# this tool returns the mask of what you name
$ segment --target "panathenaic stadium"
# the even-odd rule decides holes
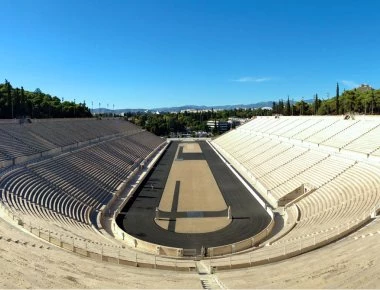
[[[37,120],[21,123],[10,120],[0,120],[0,288],[196,288],[200,289],[267,288],[380,288],[380,225],[378,216],[380,211],[380,116],[313,116],[291,117],[257,117],[257,118],[212,140],[165,140],[121,119],[69,119]]]

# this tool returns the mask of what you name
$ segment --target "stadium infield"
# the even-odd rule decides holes
[[[185,142],[178,145],[177,153],[175,159],[172,164],[168,178],[159,205],[159,217],[155,220],[158,225],[163,228],[178,233],[203,233],[215,231],[223,228],[228,225],[231,221],[228,217],[228,209],[223,197],[216,182],[198,143],[190,142]]]
[[[140,185],[138,189],[117,218],[117,222],[121,228],[129,234],[145,241],[166,246],[190,249],[195,249],[199,252],[202,247],[214,247],[234,243],[252,237],[266,227],[271,220],[268,214],[227,167],[207,143],[201,141],[188,146],[180,146],[180,142],[172,142],[150,173]],[[206,189],[210,187],[215,192],[209,195],[200,193],[197,189]],[[186,182],[186,178],[192,180],[191,185],[181,191],[180,184]],[[182,162],[182,168],[187,162],[190,167],[178,170],[174,167]],[[155,222],[156,208],[160,208],[160,221]],[[232,220],[228,220],[227,206],[231,206]],[[196,166],[202,164],[201,169],[197,173]],[[195,186],[197,180],[200,184]],[[190,198],[193,193],[195,198]],[[190,168],[189,172],[185,171]]]

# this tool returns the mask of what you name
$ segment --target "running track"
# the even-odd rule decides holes
[[[220,230],[214,232],[198,234],[191,234],[177,233],[163,229],[156,224],[154,220],[155,216],[155,210],[159,205],[160,201],[179,142],[173,142],[170,144],[161,158],[156,164],[150,173],[140,185],[134,195],[122,210],[123,214],[119,215],[116,220],[119,226],[127,233],[139,239],[153,243],[172,247],[176,247],[188,249],[196,249],[199,254],[202,245],[207,248],[229,244],[243,240],[253,236],[265,228],[270,223],[270,218],[268,214],[228,168],[206,142],[199,142],[202,151],[203,157],[207,162],[222,193],[227,205],[231,206],[233,220],[228,226]]]

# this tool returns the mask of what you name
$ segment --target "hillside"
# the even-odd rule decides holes
[[[5,80],[5,82],[0,85],[0,119],[17,118],[27,117],[36,118],[52,118],[75,117],[91,117],[90,109],[86,106],[85,102],[77,104],[75,102],[67,101],[56,96],[52,96],[49,94],[44,93],[38,88],[33,92],[25,90],[23,87],[19,88],[18,87],[14,88],[9,81]]]
[[[279,100],[278,102],[274,102],[272,106],[274,114],[293,115],[339,115],[351,113],[356,114],[380,114],[380,89],[374,89],[367,85],[361,85],[360,87],[350,90],[346,90],[340,93],[339,89],[339,85],[337,85],[337,92],[336,96],[326,99],[322,99],[316,94],[313,100],[304,101],[304,100],[299,101],[291,105],[289,100]],[[337,100],[337,95],[338,97],[338,103]]]

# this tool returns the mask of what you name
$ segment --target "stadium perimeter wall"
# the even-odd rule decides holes
[[[52,236],[48,233],[44,232],[37,226],[29,225],[25,223],[0,201],[0,217],[8,222],[41,239],[65,250],[94,260],[117,264],[137,267],[162,269],[180,271],[194,271],[196,268],[196,261],[180,260],[175,259],[171,260],[166,259],[162,260],[156,255],[152,256],[149,260],[145,257],[140,257],[137,253],[132,257],[123,257],[120,253],[115,251],[112,255],[104,255],[102,246],[98,251],[90,250],[86,247],[76,246],[74,238],[71,243]],[[355,229],[359,228],[371,220],[371,215],[365,215],[362,219],[358,219],[354,224],[348,225],[345,230],[338,229],[328,233],[322,233],[319,235],[311,237],[306,241],[301,241],[290,248],[284,247],[273,251],[272,246],[260,246],[257,250],[236,257],[232,259],[232,256],[226,259],[221,258],[209,259],[208,263],[211,269],[220,270],[240,269],[284,260],[323,246],[344,237]]]

